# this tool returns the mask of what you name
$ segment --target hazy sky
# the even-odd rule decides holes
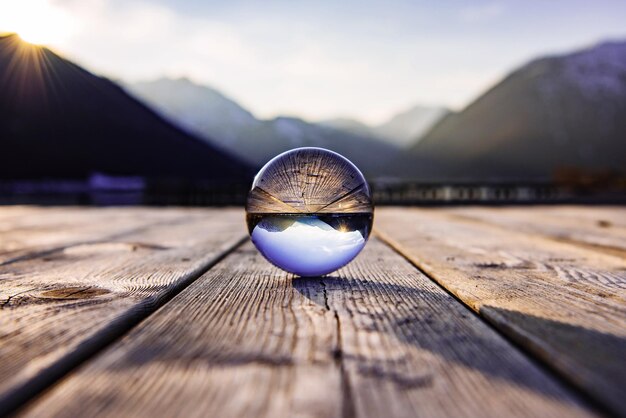
[[[543,1],[411,1],[323,0],[305,1],[241,0],[219,1],[195,0],[0,0],[0,30],[22,32],[25,39],[46,44],[92,71],[114,78],[144,80],[163,76],[184,76],[220,89],[262,118],[288,113],[314,120],[337,116],[355,117],[371,123],[380,122],[392,114],[414,104],[441,104],[460,109],[515,67],[539,55],[560,53],[587,46],[606,39],[626,39],[626,1],[557,0]]]

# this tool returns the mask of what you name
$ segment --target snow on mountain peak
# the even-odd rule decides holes
[[[564,57],[564,74],[566,79],[578,87],[583,95],[590,98],[603,98],[609,96],[614,96],[626,98],[626,42],[606,42],[595,47]]]

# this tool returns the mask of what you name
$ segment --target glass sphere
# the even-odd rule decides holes
[[[294,149],[281,154],[269,161],[256,175],[247,199],[246,218],[251,240],[264,257],[276,266],[288,272],[305,277],[319,276],[330,273],[349,263],[363,249],[371,231],[373,216],[373,207],[370,191],[366,180],[357,167],[344,157],[327,149],[307,147]]]

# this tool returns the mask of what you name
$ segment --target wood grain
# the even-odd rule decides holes
[[[81,208],[77,207],[47,208],[23,206],[25,207],[0,207],[0,265],[4,265],[27,258],[31,258],[62,250],[66,246],[76,245],[80,243],[92,243],[122,236],[128,233],[135,233],[148,226],[158,223],[169,222],[184,215],[175,209],[117,208]]]
[[[115,238],[105,239],[94,237],[89,242],[65,246],[42,257],[28,258],[0,267],[0,377],[0,411],[9,410],[30,397],[95,351],[103,344],[145,316],[196,277],[246,236],[242,210],[185,210],[179,209],[166,216],[171,219]],[[109,230],[117,230],[114,221],[109,219]]]
[[[602,207],[584,208],[568,206],[534,206],[532,207],[500,207],[496,208],[476,207],[464,207],[445,209],[446,213],[452,213],[456,215],[480,220],[524,232],[541,234],[556,240],[577,244],[585,247],[618,255],[626,258],[626,207]]]
[[[623,258],[548,239],[535,234],[527,234],[506,226],[497,226],[452,216],[441,210],[388,208],[377,210],[377,230],[379,234],[443,286],[497,327],[501,331],[556,370],[572,383],[617,414],[626,412],[626,264]]]
[[[254,184],[248,196],[246,208],[249,213],[370,213],[372,209],[369,187],[363,176],[353,164],[338,154],[328,150],[317,148],[303,148],[275,158],[268,163],[255,178]]]
[[[587,416],[593,413],[463,306],[388,247],[374,238],[354,262],[331,277],[302,279],[280,272],[264,260],[249,243],[224,259],[114,345],[61,382],[23,412],[24,416],[65,416],[152,417],[156,416],[283,417],[360,417]]]

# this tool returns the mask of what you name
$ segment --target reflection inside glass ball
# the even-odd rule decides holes
[[[351,261],[364,247],[371,231],[373,211],[369,189],[363,175],[352,163],[337,153],[319,148],[299,148],[279,155],[266,164],[256,176],[247,201],[247,222],[252,241],[262,255],[279,268],[298,275],[309,277],[331,273]]]
[[[304,215],[289,214],[281,215],[248,215],[248,222],[252,241],[259,250],[269,261],[285,270],[301,276],[315,276],[327,274],[348,263],[360,252],[365,245],[372,220],[372,214],[352,214]]]

